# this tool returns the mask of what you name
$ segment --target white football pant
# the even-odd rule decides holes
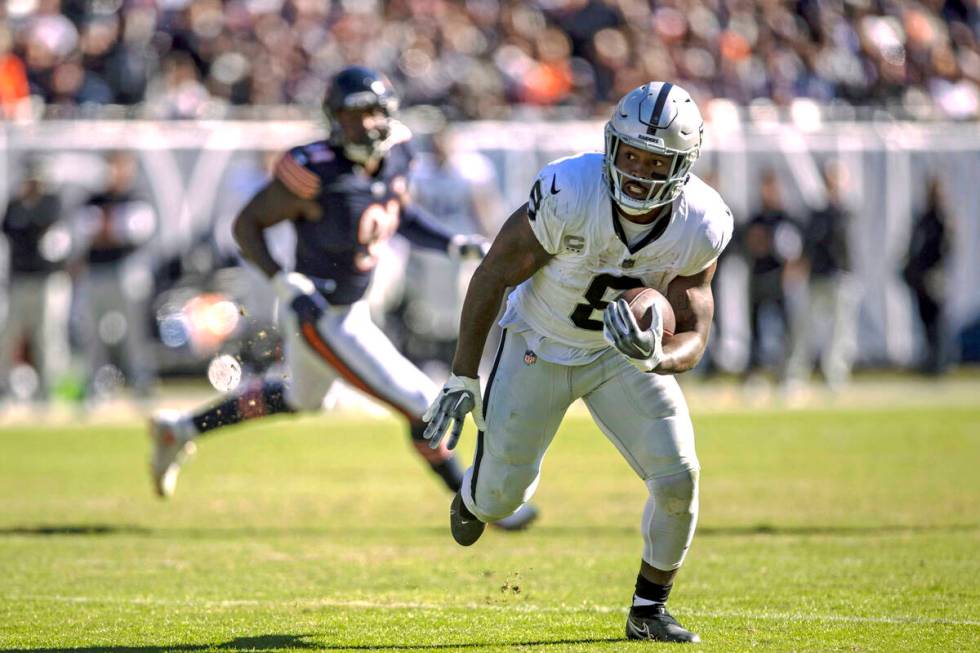
[[[311,324],[301,327],[293,311],[280,307],[278,321],[284,347],[284,355],[288,376],[286,380],[286,402],[295,410],[312,411],[320,408],[327,393],[334,381],[342,379],[352,386],[395,409],[413,423],[421,423],[421,416],[440,391],[433,381],[402,355],[371,319],[367,302],[362,300],[349,306],[330,306],[313,329]]]
[[[643,560],[659,570],[671,570],[680,567],[694,534],[698,510],[698,462],[695,451],[693,429],[685,399],[674,377],[642,373],[632,366],[612,347],[591,364],[576,366],[558,365],[535,358],[521,335],[506,329],[484,395],[485,432],[479,434],[473,466],[465,473],[462,495],[466,508],[483,521],[491,522],[511,514],[532,496],[538,482],[542,460],[570,403],[581,397],[598,425],[648,487],[649,494],[642,520],[644,543]]]

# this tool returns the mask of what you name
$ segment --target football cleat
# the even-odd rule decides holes
[[[461,494],[457,492],[450,506],[450,526],[452,535],[455,541],[462,546],[469,546],[476,542],[484,532],[486,524],[470,514],[463,504]]]
[[[626,637],[630,640],[646,640],[662,642],[691,643],[697,643],[701,641],[699,636],[680,625],[667,611],[663,604],[655,604],[648,606],[633,606],[630,610],[626,625]]]
[[[168,498],[173,495],[180,470],[185,461],[197,451],[193,440],[194,430],[189,418],[181,413],[172,411],[161,411],[150,419],[150,436],[153,448],[150,463],[150,470],[154,489],[160,498]]]
[[[539,511],[533,504],[527,503],[520,506],[513,514],[503,518],[493,523],[494,526],[502,530],[509,531],[520,531],[529,527],[539,516]]]

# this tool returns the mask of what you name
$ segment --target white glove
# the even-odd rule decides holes
[[[452,237],[448,249],[448,255],[453,260],[465,260],[469,259],[478,260],[482,260],[488,254],[490,247],[490,243],[483,236],[477,235],[471,235],[457,234]]]
[[[316,292],[316,288],[312,280],[304,274],[297,272],[289,272],[281,270],[272,277],[271,282],[278,298],[281,303],[288,306],[297,295],[309,295]]]
[[[659,365],[663,358],[662,340],[663,334],[663,320],[660,308],[655,302],[651,306],[651,327],[645,331],[640,329],[626,301],[621,299],[609,303],[603,314],[604,327],[603,332],[604,339],[623,354],[632,365],[643,372],[651,372]]]
[[[306,320],[316,322],[328,306],[326,300],[321,296],[312,280],[307,276],[298,272],[287,272],[283,270],[274,275],[271,280],[272,284],[280,303],[280,309],[288,308],[296,313],[301,321]]]
[[[451,450],[456,447],[467,413],[471,413],[478,430],[485,430],[485,424],[482,412],[482,399],[479,379],[452,374],[438,396],[432,403],[423,416],[423,420],[427,425],[424,436],[432,449],[438,448],[443,436],[452,424],[452,431],[446,446]]]

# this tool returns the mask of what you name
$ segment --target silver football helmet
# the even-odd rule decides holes
[[[671,83],[654,81],[640,86],[629,93],[619,102],[605,128],[605,159],[604,172],[609,193],[623,212],[632,215],[639,215],[673,201],[680,193],[691,167],[700,154],[703,129],[703,119],[696,104],[685,90]],[[618,150],[623,143],[636,148],[670,157],[671,163],[666,178],[644,178],[629,174],[615,165]],[[635,181],[649,189],[644,199],[638,199],[625,192],[623,185],[629,181]]]

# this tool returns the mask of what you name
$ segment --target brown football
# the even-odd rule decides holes
[[[649,328],[651,323],[651,306],[655,302],[660,305],[664,329],[663,336],[673,336],[676,325],[676,319],[672,307],[666,297],[655,289],[642,287],[625,290],[619,297],[626,301],[640,328],[644,330]]]

